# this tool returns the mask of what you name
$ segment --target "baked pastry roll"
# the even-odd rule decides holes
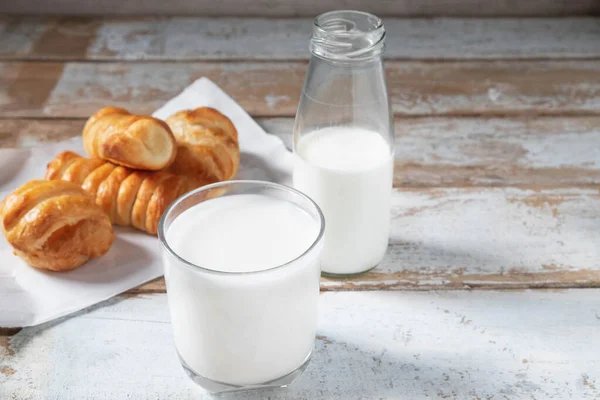
[[[231,179],[237,171],[240,160],[240,154],[237,130],[231,121],[217,110],[207,107],[203,107],[192,110],[182,111],[174,114],[166,120],[177,141],[177,155],[174,162],[167,170],[176,174],[188,174],[210,182],[217,182]]]
[[[124,109],[116,107],[104,107],[88,119],[83,130],[83,140],[85,151],[90,157],[106,160],[119,165],[142,170],[159,170],[165,168],[174,161],[177,149],[175,139],[170,129],[164,121],[148,116],[133,115]]]
[[[0,220],[5,237],[14,249],[15,253],[31,265],[37,268],[55,271],[64,271],[76,268],[88,260],[105,254],[113,243],[114,233],[109,219],[105,212],[95,203],[93,198],[76,184],[64,181],[33,180],[23,185],[7,196],[0,204]]]
[[[65,180],[81,186],[105,212],[112,222],[118,225],[131,226],[151,234],[157,234],[159,220],[166,209],[176,198],[188,192],[210,182],[191,176],[174,174],[163,171],[140,171],[120,166],[104,161],[82,157],[75,153],[68,151],[61,153],[52,161],[48,165],[45,178],[52,180]]]

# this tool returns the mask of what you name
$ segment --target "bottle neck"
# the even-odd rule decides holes
[[[330,61],[349,62],[361,62],[379,59],[383,53],[385,40],[385,29],[381,20],[372,14],[356,11],[334,11],[319,15],[314,21],[312,37],[310,43],[310,52],[316,56]]]

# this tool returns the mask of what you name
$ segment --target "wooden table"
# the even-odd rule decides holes
[[[291,389],[237,397],[369,399],[373,398],[512,399],[600,399],[600,112],[600,20],[591,18],[543,19],[388,19],[387,75],[396,120],[396,167],[390,245],[386,258],[375,270],[357,278],[342,280],[322,279],[321,314],[315,358],[302,378]],[[207,76],[234,97],[265,129],[289,143],[293,118],[307,65],[310,19],[223,19],[179,18],[123,19],[21,18],[0,19],[0,146],[25,147],[79,135],[86,117],[103,105],[116,105],[148,114],[200,76]],[[182,399],[207,397],[186,378],[177,361],[172,342],[162,278],[69,318],[32,328],[0,332],[0,399]]]

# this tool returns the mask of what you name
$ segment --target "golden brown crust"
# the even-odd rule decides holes
[[[174,162],[167,170],[173,173],[193,175],[205,181],[214,182],[231,179],[235,174],[239,166],[240,155],[237,130],[231,121],[217,110],[207,107],[202,107],[192,110],[182,111],[172,115],[166,121],[170,127],[177,141],[177,155]]]
[[[119,225],[132,226],[152,234],[156,234],[160,218],[169,204],[181,195],[200,186],[209,183],[195,177],[180,175],[176,175],[163,171],[139,171],[115,165],[102,160],[101,165],[92,170],[91,165],[97,165],[97,162],[69,152],[69,154],[60,153],[49,165],[46,176],[51,176],[55,179],[80,182],[83,189],[94,198],[95,202],[106,212],[112,222]],[[91,172],[85,177],[77,168],[84,169]],[[62,163],[70,162],[70,168],[62,168]],[[58,171],[63,171],[65,175],[60,175]]]
[[[143,171],[132,171],[127,178],[123,180],[118,190],[117,199],[117,208],[116,217],[114,222],[118,225],[127,226],[131,226],[131,215],[134,203],[139,189],[142,183],[150,173]]]
[[[168,166],[174,161],[177,148],[175,139],[168,125],[161,120],[148,116],[133,115],[123,108],[113,107],[105,107],[90,117],[83,130],[83,139],[85,151],[90,157],[103,159],[122,166],[144,170],[159,170]]]
[[[119,188],[123,181],[128,177],[132,170],[121,166],[118,166],[112,170],[112,172],[107,176],[105,180],[100,183],[96,196],[96,202],[107,214],[112,221],[116,221],[117,199],[119,191]]]
[[[64,180],[72,182],[77,184],[82,185],[86,177],[92,172],[99,167],[105,163],[99,159],[93,159],[79,158],[74,161],[65,169],[62,175],[66,178]]]
[[[109,218],[87,193],[76,184],[63,181],[34,180],[27,183],[8,195],[0,205],[0,217],[4,234],[7,240],[15,248],[15,253],[36,268],[58,271],[70,270],[79,266],[88,260],[106,253],[114,240],[114,235]]]
[[[7,196],[2,203],[3,226],[10,231],[34,205],[61,194],[67,194],[71,193],[75,194],[81,192],[78,187],[70,185],[68,187],[56,185],[49,181],[35,181],[31,181],[23,185],[14,191],[12,196]]]
[[[63,176],[65,171],[73,162],[77,160],[80,156],[73,152],[69,151],[65,151],[54,157],[56,158],[47,164],[47,169],[45,179],[51,180],[56,179]]]
[[[145,225],[146,229],[149,233],[156,234],[158,230],[158,224],[163,213],[170,204],[181,195],[186,193],[187,185],[187,181],[185,177],[180,175],[172,175],[163,180],[158,184],[149,201],[146,211],[146,218]]]
[[[158,171],[148,176],[142,183],[138,191],[135,202],[132,209],[131,216],[131,224],[136,228],[144,231],[148,231],[146,227],[146,213],[149,202],[154,192],[162,181],[174,175],[162,171]]]
[[[91,172],[84,180],[81,186],[84,190],[94,198],[96,198],[99,186],[112,172],[117,166],[108,162],[106,162]],[[63,176],[59,179],[65,180],[69,177]]]

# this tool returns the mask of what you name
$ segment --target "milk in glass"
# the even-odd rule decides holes
[[[321,246],[319,239],[322,223],[313,209],[312,215],[301,206],[311,200],[304,198],[292,201],[294,194],[288,199],[267,194],[239,193],[200,201],[180,211],[165,229],[164,238],[169,250],[164,252],[165,274],[174,340],[179,356],[188,373],[204,382],[223,384],[232,387],[262,385],[291,373],[303,365],[309,359],[314,344],[317,318],[317,305],[319,290],[319,261]],[[230,183],[244,186],[244,181]],[[292,189],[278,189],[286,193]]]

